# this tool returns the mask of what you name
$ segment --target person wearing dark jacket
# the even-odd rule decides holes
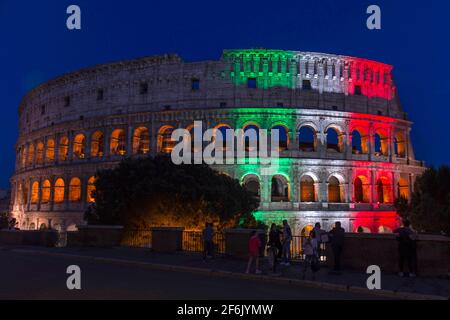
[[[269,240],[267,244],[268,248],[269,254],[272,254],[271,259],[273,259],[272,271],[275,273],[276,272],[277,258],[279,258],[279,254],[282,250],[282,246],[280,237],[281,235],[279,230],[276,224],[272,224],[271,227],[269,234]]]
[[[341,227],[341,223],[339,221],[335,223],[335,227],[329,233],[331,241],[331,245],[333,253],[334,259],[334,267],[333,271],[337,274],[340,274],[341,270],[341,256],[343,251],[345,234],[345,230]]]
[[[398,243],[399,265],[399,276],[404,277],[404,264],[406,261],[408,265],[409,277],[416,277],[416,245],[415,241],[416,235],[414,231],[410,227],[410,222],[407,220],[403,220],[403,227],[394,230],[394,234],[396,234]]]

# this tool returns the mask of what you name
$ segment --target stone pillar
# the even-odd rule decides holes
[[[59,134],[56,134],[54,138],[55,140],[54,159],[54,163],[59,163],[59,154],[60,142],[60,138]]]
[[[105,158],[109,158],[111,154],[110,149],[110,137],[112,133],[112,131],[110,127],[108,126],[109,127],[105,127],[103,131],[104,133],[103,137],[104,141],[104,156]]]
[[[51,181],[50,192],[50,199],[49,203],[50,211],[53,211],[54,207],[54,191],[56,179],[53,177],[49,180]]]
[[[131,156],[133,153],[133,126],[130,125],[126,130],[126,134],[127,134],[126,138],[127,144],[126,148],[127,156]]]
[[[72,161],[73,159],[73,152],[74,136],[73,131],[70,131],[68,134],[68,140],[69,138],[68,147],[68,161]]]
[[[375,193],[376,179],[376,175],[374,171],[372,170],[370,170],[370,200],[369,202],[373,204],[375,201]]]
[[[85,159],[90,159],[91,157],[91,150],[92,136],[92,132],[90,131],[88,131],[84,134],[86,134],[85,149]]]

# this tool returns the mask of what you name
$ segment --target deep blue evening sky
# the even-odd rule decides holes
[[[104,62],[165,53],[177,53],[186,60],[219,59],[223,48],[247,48],[258,47],[326,52],[358,56],[393,64],[395,77],[403,106],[415,123],[412,136],[417,158],[425,161],[430,165],[449,163],[450,151],[450,103],[450,27],[445,26],[450,19],[450,5],[448,1],[422,1],[414,6],[413,1],[333,1],[329,0],[311,1],[206,1],[162,1],[140,0],[117,1],[105,0],[40,1],[0,0],[0,92],[1,96],[0,141],[0,188],[9,186],[8,180],[14,169],[14,146],[17,135],[17,108],[22,97],[28,90],[42,82],[63,73]],[[66,8],[71,4],[78,4],[82,10],[82,31],[69,31],[66,27]],[[382,10],[382,31],[369,31],[366,27],[366,8],[371,4],[378,4]]]

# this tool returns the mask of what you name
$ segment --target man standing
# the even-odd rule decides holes
[[[334,273],[339,274],[341,273],[341,257],[343,250],[345,235],[345,230],[341,227],[341,223],[339,221],[335,223],[335,227],[330,231],[331,243],[334,259],[334,270],[333,268]]]
[[[408,263],[409,277],[415,277],[416,273],[415,262],[416,249],[415,244],[416,235],[414,231],[410,227],[410,222],[407,220],[403,220],[403,226],[393,231],[395,235],[396,233],[398,243],[399,265],[399,276],[404,277],[404,265],[405,261]]]
[[[290,265],[291,255],[290,249],[292,238],[292,234],[291,229],[287,221],[288,220],[283,220],[283,245],[282,249],[283,253],[283,263],[286,267]]]
[[[318,221],[315,225],[315,226],[312,231],[313,232],[315,233],[315,237],[317,242],[317,254],[320,262],[321,259],[322,253],[322,252],[321,248],[322,244],[328,242],[328,236],[325,230],[321,229],[321,225]]]
[[[204,247],[203,258],[205,261],[207,257],[213,257],[214,246],[213,239],[214,232],[212,223],[206,223],[205,228],[203,231],[203,237]]]

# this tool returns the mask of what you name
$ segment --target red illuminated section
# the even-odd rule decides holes
[[[372,98],[378,97],[379,98],[383,98],[389,100],[393,99],[395,95],[395,87],[391,76],[392,66],[385,64],[364,59],[354,58],[345,58],[348,67],[348,91],[350,95],[363,95]]]
[[[352,226],[352,230],[348,230],[351,232],[380,233],[391,233],[400,226],[400,219],[395,211],[371,212],[373,211],[361,211],[359,212],[352,212],[351,216]]]

